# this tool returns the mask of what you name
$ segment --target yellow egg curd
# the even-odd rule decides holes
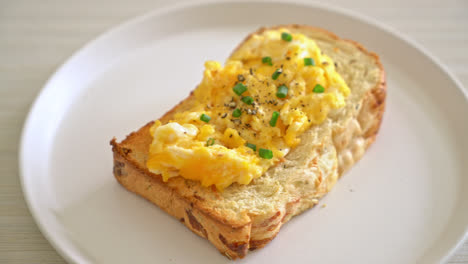
[[[149,152],[147,167],[151,172],[162,175],[164,181],[177,176],[201,182],[204,187],[215,185],[220,191],[232,184],[248,184],[254,179],[261,176],[268,168],[281,162],[289,151],[300,143],[300,135],[313,125],[319,124],[325,120],[330,110],[342,107],[351,90],[337,72],[331,58],[324,54],[313,40],[304,35],[291,32],[285,29],[265,31],[248,39],[231,57],[224,66],[214,61],[206,61],[203,79],[194,92],[194,101],[188,111],[176,113],[168,124],[162,124],[158,119],[150,129],[153,139]]]

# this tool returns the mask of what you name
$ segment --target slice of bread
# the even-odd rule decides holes
[[[343,173],[359,160],[376,137],[383,116],[386,93],[386,87],[384,71],[377,55],[368,51],[356,42],[339,38],[333,34],[324,30],[304,25],[289,25],[280,27],[287,28],[292,32],[299,32],[315,40],[322,51],[334,60],[338,71],[351,89],[351,93],[344,108],[332,111],[326,121],[307,130],[301,137],[301,144],[292,150],[280,165],[270,168],[265,174],[246,185],[233,184],[220,193],[214,188],[204,188],[197,182],[178,177],[171,178],[168,182],[163,182],[161,176],[151,173],[146,167],[147,154],[152,140],[149,130],[153,122],[148,123],[137,131],[132,133],[119,144],[114,137],[111,143],[114,155],[114,173],[116,178],[125,188],[147,199],[178,219],[195,233],[209,240],[221,252],[231,259],[242,258],[251,250],[263,247],[276,236],[282,225],[294,216],[317,204],[319,199],[329,191]],[[160,119],[162,123],[168,122],[176,112],[188,109],[193,102],[194,97],[190,96],[167,113]],[[246,40],[255,34],[261,34],[267,29],[263,28],[248,36],[234,52],[232,57]]]

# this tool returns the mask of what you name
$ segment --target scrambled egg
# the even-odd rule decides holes
[[[311,126],[323,122],[331,109],[343,107],[350,90],[342,78],[336,71],[332,59],[322,53],[316,43],[311,39],[301,34],[292,33],[285,29],[267,31],[259,35],[254,35],[235,52],[223,67],[220,63],[213,61],[206,62],[203,80],[194,92],[195,102],[189,111],[176,113],[170,123],[164,124],[157,120],[150,131],[154,139],[150,147],[147,165],[150,171],[162,175],[164,181],[177,176],[201,182],[206,187],[215,185],[220,191],[234,183],[247,184],[264,173],[270,167],[281,162],[283,158],[289,151],[300,143],[300,135]]]

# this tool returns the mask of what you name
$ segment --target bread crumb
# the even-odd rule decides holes
[[[327,204],[321,204],[323,205],[320,207],[325,208],[327,207]]]

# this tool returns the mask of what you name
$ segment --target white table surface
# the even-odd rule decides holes
[[[18,148],[22,126],[31,104],[51,74],[75,51],[106,30],[123,21],[156,8],[171,4],[160,0],[104,1],[86,0],[75,1],[55,0],[10,0],[0,0],[0,263],[65,263],[39,231],[25,204],[19,182],[18,161]],[[345,0],[332,0],[328,2],[374,18],[395,28],[421,44],[444,63],[468,90],[468,0],[390,0],[386,1],[366,0],[349,1]],[[448,263],[468,263],[468,240],[451,259]]]

